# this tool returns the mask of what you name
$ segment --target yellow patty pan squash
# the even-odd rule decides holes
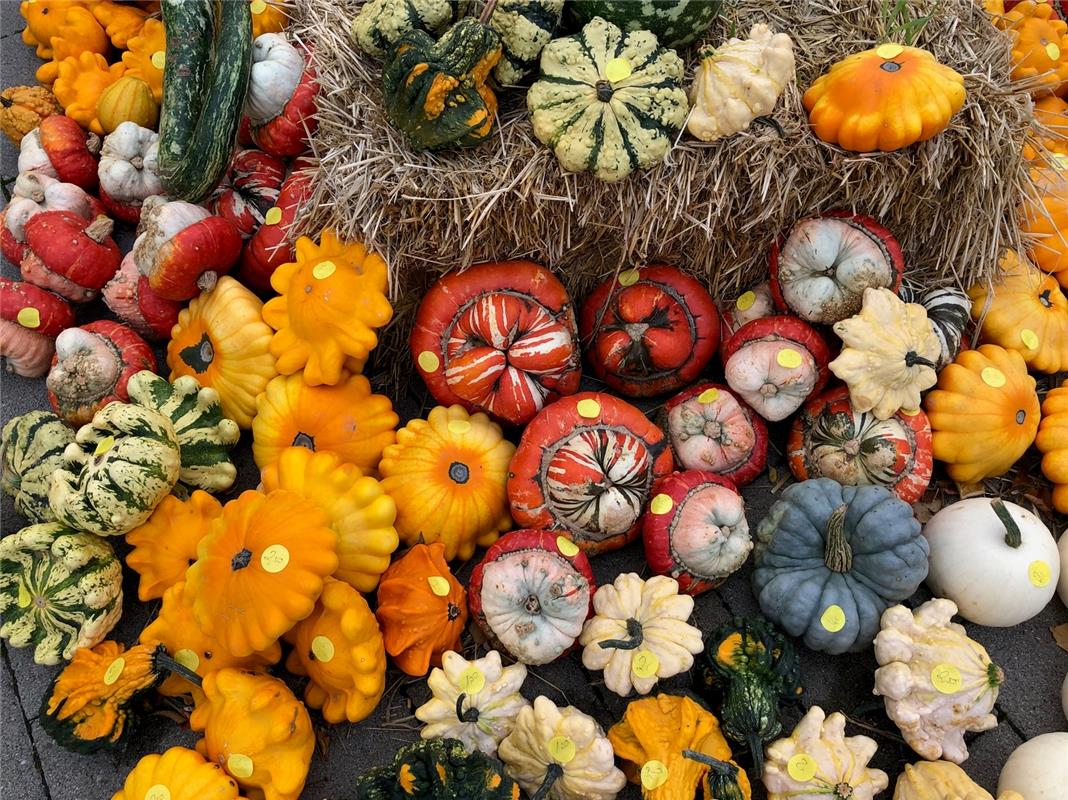
[[[141,78],[149,85],[157,102],[163,102],[163,77],[166,55],[166,37],[163,23],[156,19],[147,19],[139,33],[128,41],[128,49],[122,56],[122,62],[125,66],[129,76]]]
[[[907,764],[898,778],[892,800],[994,800],[991,794],[977,784],[957,765],[948,761],[922,761],[915,764]],[[997,800],[1024,800],[1023,796],[1013,790],[1006,790],[998,794]]]
[[[57,76],[52,87],[53,93],[65,110],[66,115],[91,132],[101,136],[106,133],[98,117],[97,104],[104,90],[120,79],[126,70],[122,63],[109,65],[103,55],[83,50],[78,56],[69,56],[59,64]]]
[[[140,34],[149,15],[148,12],[127,2],[115,2],[111,0],[101,0],[92,4],[92,14],[100,25],[104,27],[105,31],[113,46],[118,49],[123,50],[127,49],[130,40]]]
[[[241,800],[237,783],[218,764],[207,761],[198,752],[181,747],[173,747],[161,754],[151,754],[144,756],[127,776],[122,789],[113,795],[111,800],[154,800],[165,797],[171,800]]]
[[[283,31],[289,22],[289,12],[292,6],[291,0],[249,0],[253,27],[253,39],[265,33],[277,33]]]
[[[87,0],[24,0],[20,5],[20,12],[26,23],[21,35],[22,40],[25,44],[35,47],[37,56],[43,59],[53,59],[52,37],[65,37],[71,34],[72,39],[82,39],[87,45],[96,43],[103,32],[89,8],[92,3]],[[105,48],[107,40],[104,35]]]
[[[1024,0],[1013,6],[1011,10],[995,18],[995,23],[1008,33],[1012,41],[1012,78],[1018,80],[1042,76],[1039,87],[1031,92],[1036,95],[1059,93],[1068,79],[1068,25],[1056,15],[1052,3]]]

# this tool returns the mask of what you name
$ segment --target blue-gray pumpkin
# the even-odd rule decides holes
[[[801,637],[810,649],[833,654],[862,650],[873,642],[884,610],[912,595],[927,575],[929,547],[910,506],[881,486],[844,486],[833,480],[822,478],[790,485],[757,528],[754,588],[763,614],[794,636]]]

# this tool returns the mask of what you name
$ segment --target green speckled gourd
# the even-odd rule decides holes
[[[178,480],[180,465],[178,440],[170,420],[158,412],[134,404],[112,403],[97,412],[92,421],[77,432],[74,443],[68,446],[64,454],[64,464],[55,474],[49,493],[50,506],[57,520],[73,528],[105,536],[122,535],[146,521],[156,506],[169,494]]]
[[[478,751],[469,753],[457,739],[445,738],[418,741],[399,750],[390,764],[376,767],[356,779],[356,800],[410,800],[415,797],[424,800],[516,800],[520,797],[518,785],[504,774],[502,763]]]
[[[500,60],[502,49],[499,34],[473,18],[464,18],[454,25],[436,42],[424,31],[413,31],[402,38],[387,61],[383,71],[383,90],[385,110],[391,121],[405,136],[413,149],[444,149],[474,146],[482,142],[492,130],[497,110],[496,96],[486,82],[491,71]]]
[[[62,454],[67,446],[74,441],[74,432],[52,412],[33,411],[10,419],[0,434],[0,486],[13,499],[16,511],[32,523],[54,521],[47,497],[52,475],[63,462]]]
[[[351,35],[357,46],[367,54],[382,57],[403,37],[414,30],[421,30],[437,34],[463,16],[471,5],[470,0],[371,0],[362,6],[351,26]]]
[[[44,523],[27,527],[0,540],[0,636],[12,647],[34,647],[34,661],[40,664],[56,664],[71,657],[77,648],[93,646],[103,640],[119,619],[122,609],[122,567],[110,544],[97,536],[72,530],[59,523]]]
[[[722,0],[573,0],[569,4],[569,16],[580,25],[587,23],[595,17],[601,17],[626,31],[647,30],[653,32],[664,46],[675,48],[690,44],[706,32],[719,12]]]
[[[487,24],[501,36],[503,49],[502,56],[494,71],[494,77],[500,85],[515,85],[536,67],[541,51],[552,39],[560,24],[565,0],[499,0]]]
[[[240,430],[236,422],[222,415],[219,393],[211,387],[201,387],[198,381],[191,376],[178,377],[172,383],[150,371],[143,371],[134,375],[128,382],[127,389],[131,402],[158,412],[170,419],[178,440],[181,462],[179,480],[182,484],[210,492],[224,491],[233,485],[237,472],[228,454],[240,438]]]
[[[880,626],[880,616],[890,606],[911,596],[927,576],[929,547],[910,506],[881,486],[844,486],[829,478],[818,478],[789,486],[757,527],[753,584],[763,614],[793,636],[801,637],[810,649],[833,654],[862,650],[870,646]]]
[[[575,172],[589,171],[602,180],[610,182],[621,180],[637,169],[646,168],[664,159],[687,118],[689,101],[683,88],[684,64],[675,51],[659,47],[655,35],[643,30],[624,35],[618,27],[597,17],[575,35],[551,41],[541,53],[540,76],[526,94],[535,137],[551,148],[564,169]]]

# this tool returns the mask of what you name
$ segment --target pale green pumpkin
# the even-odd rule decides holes
[[[9,420],[0,434],[0,485],[5,493],[13,497],[16,511],[32,523],[49,522],[55,518],[48,504],[48,491],[53,473],[62,465],[64,449],[74,441],[74,432],[52,412],[32,411]]]
[[[416,30],[439,33],[465,14],[471,4],[469,0],[370,0],[361,7],[351,26],[351,35],[357,46],[367,54],[382,57],[405,35]]]

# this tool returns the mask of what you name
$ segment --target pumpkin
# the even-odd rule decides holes
[[[48,504],[47,495],[52,475],[62,464],[65,448],[74,441],[74,435],[70,428],[52,413],[43,411],[31,411],[8,420],[0,433],[0,488],[14,500],[14,509],[31,523],[53,522],[54,517]]]
[[[848,56],[834,64],[809,87],[802,99],[815,135],[820,139],[854,152],[895,151],[936,136],[948,127],[952,118],[962,108],[966,95],[963,76],[940,62],[926,50],[894,43],[886,44]]]
[[[889,785],[887,773],[867,766],[877,749],[876,741],[866,736],[845,737],[844,733],[846,718],[840,711],[827,716],[819,706],[812,706],[789,736],[775,741],[768,747],[763,779],[770,800],[789,800],[818,793],[856,800],[870,800]],[[795,755],[808,756],[803,769],[788,767]]]
[[[123,50],[128,47],[130,39],[140,34],[148,14],[145,10],[133,6],[127,3],[116,2],[112,0],[103,0],[95,3],[91,9],[94,17],[105,30],[113,46],[118,49]]]
[[[926,581],[936,596],[948,598],[958,606],[962,617],[977,624],[995,627],[1011,627],[1029,620],[1045,608],[1056,590],[1060,572],[1060,557],[1054,536],[1038,516],[1020,506],[994,498],[973,497],[947,506],[934,515],[925,526],[924,535],[930,545],[930,571]]]
[[[650,507],[643,519],[643,539],[646,561],[654,572],[677,580],[681,592],[698,595],[719,585],[742,566],[753,546],[746,517],[743,499],[732,482],[711,472],[689,470],[670,474],[653,487]]]
[[[376,330],[387,324],[392,316],[392,308],[386,296],[387,268],[384,260],[358,243],[348,244],[339,240],[332,230],[323,230],[319,246],[305,236],[296,242],[296,261],[279,266],[270,278],[272,286],[278,294],[263,306],[263,319],[276,331],[269,346],[280,374],[288,375],[301,371],[308,386],[333,385],[341,381],[343,369],[354,362],[363,363],[378,342]]]
[[[955,288],[932,289],[922,294],[902,288],[902,297],[909,303],[916,303],[923,306],[927,312],[928,322],[932,329],[938,342],[939,350],[938,356],[935,360],[936,370],[940,372],[945,366],[952,362],[963,348],[966,337],[965,333],[970,324],[971,301],[967,294]]]
[[[940,352],[939,345],[922,306],[903,302],[894,292],[884,288],[878,289],[864,289],[864,306],[857,315],[835,323],[833,329],[843,342],[842,352],[828,366],[833,374],[848,385],[851,403],[858,412],[872,412],[876,419],[887,420],[901,410],[911,412],[920,408],[920,393],[935,385],[938,379],[934,363]]]
[[[703,35],[719,12],[721,4],[719,0],[647,0],[640,6],[635,6],[631,0],[585,0],[569,4],[570,15],[583,25],[598,16],[628,31],[647,30],[655,34],[664,47],[677,48],[691,43]]]
[[[252,36],[256,38],[266,33],[276,33],[285,29],[289,22],[292,5],[291,0],[265,0],[261,2],[250,0],[250,8],[252,17],[253,31]]]
[[[18,173],[29,172],[42,173],[65,183],[71,183],[87,191],[93,191],[97,184],[97,155],[101,149],[101,139],[94,133],[87,134],[71,118],[60,115],[53,115],[42,119],[38,127],[22,138],[18,160]]]
[[[725,378],[729,387],[759,415],[771,422],[783,420],[799,408],[808,398],[821,390],[827,379],[828,348],[820,334],[811,326],[798,318],[785,316],[769,316],[745,323],[725,344],[722,352]]]
[[[963,734],[970,731],[984,731],[996,727],[997,720],[992,711],[1005,675],[991,660],[982,645],[968,637],[964,627],[950,621],[958,609],[950,599],[931,599],[913,611],[899,604],[883,612],[880,631],[874,639],[875,656],[880,666],[875,672],[875,694],[883,696],[887,714],[898,726],[909,745],[924,758],[934,760],[942,758],[959,764],[969,757]]]
[[[893,800],[951,800],[956,797],[962,800],[994,800],[991,794],[977,784],[956,764],[946,761],[922,761],[915,764],[906,764],[895,785]],[[999,794],[997,800],[1024,800],[1017,792],[1007,791]]]
[[[118,621],[122,611],[122,567],[109,543],[93,534],[78,532],[59,523],[44,523],[27,527],[0,540],[0,635],[11,648],[33,646],[33,660],[39,664],[54,664],[70,659],[78,648],[90,647],[102,641]]]
[[[608,394],[587,392],[563,398],[541,411],[525,429],[509,470],[508,493],[512,516],[521,527],[564,529],[579,547],[592,554],[620,548],[638,536],[642,512],[654,482],[672,471],[673,461],[664,433],[635,407]]]
[[[378,588],[378,608],[376,614],[381,628],[386,651],[402,671],[413,676],[424,676],[431,666],[440,666],[443,652],[460,648],[460,638],[467,621],[467,607],[466,592],[450,571],[444,556],[445,546],[439,542],[430,545],[417,544],[385,571]]]
[[[587,557],[569,538],[554,532],[522,530],[507,534],[491,547],[471,575],[468,594],[472,618],[493,646],[525,664],[544,664],[553,661],[573,645],[581,632],[583,623],[592,610],[592,597],[597,587]]]
[[[672,266],[655,265],[624,271],[595,287],[583,304],[579,322],[581,341],[589,343],[587,351],[589,365],[594,376],[622,394],[632,397],[646,397],[677,390],[693,382],[715,354],[719,339],[719,316],[714,302],[703,284]]]
[[[994,345],[983,345],[977,350],[964,350],[940,374],[937,388],[926,395],[924,407],[932,427],[932,448],[935,459],[946,463],[949,476],[959,483],[969,483],[1002,474],[1011,468],[1035,440],[1041,412],[1033,378],[1027,374],[1025,362],[1020,354]]]
[[[1035,166],[1056,166],[1056,155],[1068,155],[1068,103],[1055,95],[1048,95],[1035,100],[1033,108],[1034,115],[1031,133],[1025,142],[1023,151],[1026,160],[1038,162]],[[1054,158],[1051,164],[1046,155],[1052,155]]]
[[[498,0],[488,20],[488,26],[499,34],[502,44],[502,56],[494,70],[494,77],[500,86],[517,85],[529,72],[536,68],[541,51],[551,40],[559,25],[565,4],[564,0]]]
[[[222,514],[222,504],[204,490],[192,491],[187,501],[171,495],[164,498],[147,521],[126,534],[126,541],[133,548],[126,557],[126,564],[140,576],[138,587],[138,598],[143,602],[163,597],[166,590],[184,580],[187,568],[196,561],[199,541],[207,534],[212,521]]]
[[[1043,453],[1041,468],[1043,474],[1053,485],[1052,502],[1055,509],[1062,513],[1068,513],[1068,439],[1063,432],[1068,424],[1068,386],[1062,386],[1048,391],[1041,405],[1041,418],[1035,443],[1038,450]]]
[[[492,131],[497,112],[497,98],[486,80],[500,59],[502,51],[500,35],[475,18],[463,18],[447,30],[437,41],[424,31],[414,30],[403,35],[384,63],[382,80],[384,109],[391,122],[406,138],[414,150],[468,147],[480,144]]]
[[[129,121],[121,123],[105,137],[100,153],[99,176],[99,192],[101,201],[112,216],[129,223],[138,223],[143,203],[150,196],[163,194],[164,190],[158,174],[158,133]]]
[[[414,742],[402,747],[389,764],[376,767],[357,777],[355,786],[358,799],[406,800],[411,797],[420,797],[429,800],[447,800],[452,797],[467,800],[520,800],[519,786],[504,774],[502,765],[495,759],[480,752],[466,750],[462,741],[450,738]]]
[[[316,98],[319,89],[316,69],[310,62],[310,53],[305,49],[295,47],[280,34],[268,33],[256,38],[252,51],[252,67],[248,93],[245,102],[245,112],[249,121],[249,134],[256,145],[265,152],[280,158],[292,158],[308,150],[310,137],[317,131]]]
[[[1068,733],[1054,732],[1044,734],[1024,742],[1015,749],[1003,766],[998,783],[998,795],[1018,793],[1028,800],[1055,800],[1068,781]]]
[[[459,405],[447,408],[439,406],[431,410],[426,420],[414,419],[397,432],[397,443],[386,446],[378,467],[383,477],[382,488],[395,500],[397,507],[397,531],[406,544],[442,542],[446,560],[471,558],[476,546],[488,547],[513,524],[506,505],[506,485],[509,465],[516,448],[505,439],[499,426],[482,413],[470,415]]]
[[[303,789],[315,744],[315,736],[308,713],[304,706],[281,681],[273,677],[227,668],[209,673],[204,679],[202,689],[204,695],[189,718],[190,728],[205,735],[197,744],[197,749],[206,759],[223,767],[238,783],[249,797],[261,797],[265,800],[297,800]]]
[[[364,472],[371,472],[378,464],[384,449],[394,441],[398,418],[388,397],[371,393],[369,381],[363,375],[353,375],[335,386],[308,387],[300,374],[273,378],[256,401],[257,412],[253,424],[253,457],[261,470],[276,462],[287,447],[300,446],[311,450],[335,453],[343,463],[352,463]]]
[[[870,645],[879,628],[879,617],[886,608],[911,596],[928,574],[928,546],[910,506],[881,486],[844,486],[828,478],[817,478],[788,486],[757,528],[753,582],[762,613],[792,636],[800,636],[811,649],[834,654],[862,650]]]
[[[666,428],[671,440],[674,458],[687,470],[704,470],[728,479],[737,486],[747,485],[764,470],[767,455],[768,437],[766,425],[756,413],[724,385],[706,382],[695,385],[672,398],[666,404],[667,417]]]
[[[0,279],[0,354],[6,371],[28,378],[40,378],[48,372],[55,350],[55,338],[65,329],[76,324],[73,309],[65,299],[29,283]]]
[[[352,23],[350,33],[357,47],[369,55],[380,57],[387,55],[403,36],[414,30],[423,30],[433,33],[440,33],[466,12],[469,4],[466,0],[370,0],[362,6]]]
[[[162,104],[163,96],[163,78],[166,55],[166,38],[164,24],[159,19],[149,18],[145,22],[140,32],[127,42],[127,52],[122,54],[122,63],[126,69],[125,75],[142,79],[149,85],[157,102]]]
[[[713,714],[689,697],[665,694],[629,702],[621,720],[609,729],[608,737],[616,756],[623,762],[624,771],[630,781],[641,785],[643,797],[659,800],[693,800],[698,786],[704,782],[712,761],[731,770],[733,774],[729,779],[736,784],[734,793],[706,793],[706,797],[751,797],[751,790],[746,772],[730,761],[732,751],[720,731],[719,722]]]
[[[188,670],[200,677],[195,682],[184,677],[185,673],[173,673],[157,687],[159,694],[166,696],[180,696],[192,693],[195,697],[200,698],[200,679],[211,672],[230,667],[251,672],[263,672],[281,659],[281,647],[277,641],[265,649],[242,657],[235,656],[216,638],[204,633],[194,616],[194,598],[185,581],[180,580],[164,592],[158,614],[142,631],[138,640],[142,643],[159,642]]]
[[[104,90],[122,77],[127,67],[120,61],[109,66],[105,57],[96,52],[82,51],[77,56],[71,55],[58,64],[57,74],[52,89],[59,103],[65,110],[65,114],[84,128],[100,136],[106,133],[98,117],[97,104]]]
[[[198,559],[185,573],[189,591],[193,594],[194,618],[205,633],[218,639],[233,656],[242,657],[265,649],[299,621],[311,615],[325,579],[337,569],[337,536],[328,526],[326,514],[313,503],[292,492],[276,491],[267,495],[249,490],[224,506],[221,515],[211,523],[206,535],[198,542]]]
[[[720,347],[721,356],[727,341],[742,325],[753,320],[773,315],[777,313],[769,282],[765,281],[742,293],[732,301],[719,303],[721,322]]]
[[[689,95],[692,110],[687,123],[687,130],[699,140],[711,142],[747,130],[753,121],[772,112],[786,85],[794,79],[795,63],[792,40],[787,33],[775,33],[765,24],[752,25],[747,39],[731,38],[719,46],[701,50],[701,57]]]
[[[132,122],[142,127],[151,129],[155,128],[158,123],[160,109],[148,84],[140,78],[125,75],[102,91],[97,102],[97,116],[104,133],[111,133],[125,122]]]
[[[310,680],[304,691],[304,699],[311,708],[321,709],[325,720],[330,723],[348,722],[355,723],[370,715],[378,704],[385,688],[386,661],[382,637],[375,616],[361,595],[347,583],[327,578],[313,614],[296,624],[286,637],[295,645],[286,662],[286,668],[295,674],[308,676]]]
[[[26,25],[22,32],[22,40],[25,44],[36,47],[36,53],[41,59],[53,58],[52,37],[68,37],[75,41],[82,37],[87,43],[95,42],[98,29],[102,37],[103,32],[90,11],[86,7],[86,0],[25,0],[20,5],[20,13],[26,21]],[[104,43],[105,48],[107,44],[106,37]]]
[[[611,183],[626,178],[633,170],[651,167],[666,156],[686,121],[689,105],[683,86],[684,64],[675,51],[659,46],[656,35],[645,30],[626,33],[607,20],[595,16],[575,35],[553,40],[541,52],[539,77],[526,95],[535,137],[551,148],[565,171],[590,172],[598,179]]]
[[[56,210],[34,214],[25,224],[25,233],[28,250],[20,265],[23,279],[40,287],[50,290],[73,302],[86,302],[96,298],[100,290],[112,277],[118,269],[122,258],[121,252],[111,237],[113,222],[105,217],[99,217],[91,223],[73,212]]]
[[[319,505],[329,518],[330,527],[337,533],[339,566],[332,576],[363,592],[371,592],[378,586],[380,575],[390,566],[390,557],[398,544],[398,535],[393,525],[396,515],[396,504],[374,477],[366,476],[355,466],[341,462],[339,456],[331,452],[316,452],[300,446],[283,449],[277,462],[264,468],[261,474],[261,490],[269,492],[281,489],[294,492]]]
[[[837,387],[827,391],[808,402],[792,424],[787,446],[789,467],[798,481],[822,477],[831,478],[844,485],[876,485],[886,487],[906,503],[915,503],[923,497],[931,478],[933,465],[930,424],[923,410],[912,412],[899,411],[885,420],[877,419],[872,412],[859,412],[852,403],[847,387]]]
[[[787,700],[795,700],[803,691],[800,682],[800,665],[792,643],[765,620],[735,617],[712,634],[707,643],[706,666],[703,676],[706,689],[720,703],[723,731],[730,739],[749,748],[758,774],[763,770],[764,743],[781,733],[780,708]]]
[[[90,222],[107,211],[101,202],[76,185],[59,181],[41,172],[22,172],[15,180],[10,202],[0,213],[0,248],[3,254],[12,264],[21,265],[30,252],[26,239],[25,224],[34,216],[44,211],[64,210],[74,213]]]
[[[415,710],[415,717],[424,724],[420,734],[423,739],[447,738],[459,740],[467,750],[494,756],[501,740],[512,731],[518,711],[531,705],[519,692],[527,676],[527,667],[521,663],[503,667],[499,651],[491,650],[483,657],[470,661],[452,650],[442,653],[442,667],[432,669],[427,681],[432,698]]]
[[[240,800],[239,789],[235,780],[226,774],[218,764],[207,761],[197,752],[181,747],[172,747],[161,754],[152,753],[141,758],[125,779],[122,789],[113,795],[111,800],[141,800],[152,797],[152,791],[159,797],[167,797],[171,800]],[[161,786],[167,794],[159,791]]]
[[[227,219],[237,228],[243,239],[247,241],[265,222],[270,209],[278,202],[280,189],[286,173],[286,165],[281,159],[254,149],[245,149],[234,154],[223,181],[211,198],[210,207],[212,213]]]
[[[0,92],[0,129],[17,147],[21,142],[23,137],[38,127],[45,118],[52,115],[62,115],[62,110],[51,91],[47,87],[32,85],[34,86],[11,86]]]
[[[548,270],[531,262],[510,261],[477,265],[461,272],[450,272],[436,282],[419,306],[409,344],[412,357],[431,394],[440,405],[463,405],[469,412],[483,411],[504,422],[519,425],[528,423],[546,404],[578,390],[581,373],[577,326],[571,302],[562,283]]]
[[[1062,94],[1061,88],[1068,79],[1068,24],[1055,15],[1053,6],[1047,3],[1024,0],[1013,6],[1011,10],[995,18],[995,23],[1007,32],[1012,41],[1012,67],[1011,77],[1016,80],[1040,78],[1032,92],[1035,96],[1053,93]]]
[[[65,464],[54,473],[49,492],[49,504],[57,520],[76,529],[107,536],[122,535],[143,523],[177,482],[180,468],[178,441],[170,420],[158,412],[135,405],[112,403],[96,413],[90,422],[77,431],[74,442],[64,452]]]
[[[647,694],[659,680],[688,671],[693,663],[693,655],[702,652],[701,630],[685,622],[693,612],[693,597],[679,594],[679,583],[672,578],[657,575],[644,582],[635,572],[618,575],[613,583],[599,587],[593,597],[594,614],[584,625],[579,641],[584,648],[582,655],[583,666],[591,670],[604,670],[605,687],[621,696],[626,697],[633,688],[638,694]]]
[[[105,320],[65,329],[56,339],[56,351],[46,382],[50,402],[57,415],[70,425],[77,427],[89,423],[97,412],[110,403],[128,400],[128,383],[133,376],[143,370],[155,370],[156,364],[151,348],[140,336],[125,326]]]
[[[1040,169],[1030,171],[1035,193],[1026,197],[1019,210],[1021,233],[1028,237],[1028,255],[1032,262],[1044,272],[1054,273],[1063,287],[1068,281],[1068,182],[1059,169]]]
[[[1052,374],[1068,367],[1068,302],[1054,277],[1042,273],[1035,266],[1012,250],[1006,250],[1000,261],[997,282],[991,286],[977,284],[968,291],[972,302],[972,318],[981,323],[981,341],[1019,352],[1031,369]]]
[[[151,340],[163,340],[168,338],[173,327],[177,324],[183,305],[178,302],[162,298],[152,290],[146,277],[140,275],[132,251],[124,256],[119,269],[101,291],[105,304],[123,322],[144,338]]]
[[[270,278],[277,267],[295,258],[295,242],[294,224],[297,214],[308,200],[312,186],[310,173],[306,171],[310,163],[298,158],[292,165],[290,174],[281,185],[276,203],[263,213],[263,222],[245,244],[237,274],[243,283],[253,290],[264,292],[270,290]]]
[[[1057,593],[1063,603],[1068,596],[1068,540],[1062,535],[1058,541],[1058,548],[1060,553],[1061,573],[1061,577],[1058,582]]]

